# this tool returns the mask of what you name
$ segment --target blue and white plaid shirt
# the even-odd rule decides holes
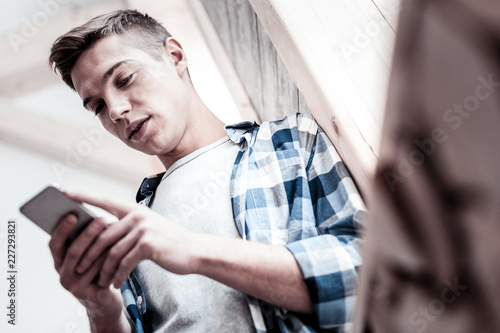
[[[350,332],[350,322],[354,308],[356,288],[358,283],[358,269],[361,265],[360,236],[365,209],[361,197],[333,145],[310,114],[293,114],[280,121],[266,122],[260,126],[253,122],[247,122],[226,126],[229,138],[241,147],[233,167],[230,186],[234,219],[241,237],[246,240],[287,247],[295,257],[303,274],[315,312],[309,316],[288,311],[252,297],[247,296],[257,332]],[[132,274],[122,288],[125,306],[136,324],[136,333],[142,328],[148,333],[147,312],[139,281]],[[150,204],[162,174],[145,179],[136,199],[144,204]],[[278,299],[285,296],[277,290],[270,297]]]

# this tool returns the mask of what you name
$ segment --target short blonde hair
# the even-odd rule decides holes
[[[143,14],[135,10],[118,10],[113,12],[95,17],[86,23],[73,29],[67,33],[61,36],[53,43],[49,59],[49,64],[54,70],[60,74],[62,79],[70,88],[75,89],[71,76],[71,72],[78,59],[83,52],[88,49],[97,41],[105,37],[117,34],[130,33],[132,38],[128,39],[132,44],[148,53],[153,57],[159,60],[161,58],[160,51],[162,49],[167,38],[171,37],[168,31],[157,21],[146,14]]]

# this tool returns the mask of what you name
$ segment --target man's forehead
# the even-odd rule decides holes
[[[144,56],[144,52],[136,48],[132,47],[127,43],[122,35],[114,35],[103,38],[97,41],[88,49],[83,52],[76,62],[71,72],[71,76],[77,93],[81,88],[82,84],[90,80],[93,85],[98,84],[106,74],[111,69],[118,64],[124,64],[131,63],[136,59]]]
[[[130,47],[122,42],[119,36],[108,36],[95,42],[86,50],[82,52],[75,64],[72,71],[72,74],[78,72],[82,69],[94,71],[101,69],[112,63],[114,63],[124,56],[124,54],[129,52]]]

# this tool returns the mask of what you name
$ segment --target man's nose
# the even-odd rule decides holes
[[[125,114],[130,111],[130,105],[126,99],[115,99],[107,103],[109,104],[108,105],[109,111],[109,116],[112,122],[115,123],[122,119]]]

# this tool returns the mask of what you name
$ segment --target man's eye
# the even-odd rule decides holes
[[[119,82],[118,86],[119,88],[127,84],[134,74],[133,72],[132,74],[131,74],[122,80],[120,81]]]
[[[96,116],[101,112],[104,106],[104,102],[101,101],[97,106],[94,111]]]

